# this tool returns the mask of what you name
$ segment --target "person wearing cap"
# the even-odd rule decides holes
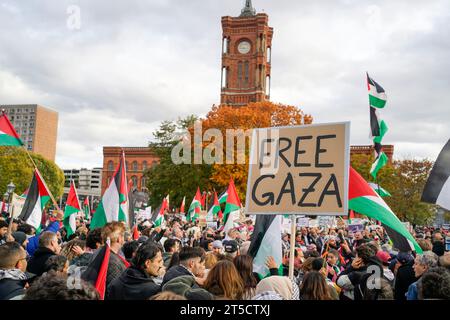
[[[223,241],[223,244],[226,257],[233,259],[238,255],[239,255],[239,248],[238,244],[236,240],[227,240]]]
[[[393,288],[395,276],[393,272],[389,269],[389,265],[391,260],[391,257],[389,253],[381,250],[377,252],[376,257],[381,261],[383,268],[383,276],[389,283]]]
[[[406,294],[410,285],[418,280],[415,275],[413,267],[414,263],[414,257],[408,252],[399,252],[395,260],[390,263],[395,263],[394,269],[396,274],[394,286],[394,300],[406,300]]]

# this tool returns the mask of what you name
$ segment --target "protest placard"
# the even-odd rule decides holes
[[[324,215],[347,215],[349,158],[349,122],[339,123],[284,127],[257,129],[253,130],[247,187],[246,208],[246,214],[281,214]]]

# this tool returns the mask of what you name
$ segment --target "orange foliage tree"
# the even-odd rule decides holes
[[[226,129],[239,129],[246,130],[256,128],[261,128],[282,126],[311,124],[313,119],[310,115],[306,115],[302,110],[294,106],[287,105],[268,102],[259,102],[237,107],[225,105],[214,106],[202,122],[202,131],[204,132],[209,129],[216,129],[220,130],[224,138],[227,137]],[[231,178],[234,180],[237,190],[242,201],[245,201],[247,181],[249,154],[249,135],[245,139],[245,163],[237,164],[237,140],[240,135],[234,137],[234,147],[233,164],[214,164],[210,179],[216,184],[223,187],[225,189]],[[226,144],[224,140],[223,145],[223,159],[226,159]],[[212,142],[203,141],[203,147]]]

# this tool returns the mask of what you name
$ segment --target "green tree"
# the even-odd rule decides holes
[[[29,186],[31,182],[34,168],[26,152],[23,148],[15,147],[0,147],[0,194],[3,195],[5,193],[7,184],[12,181],[16,186],[15,193],[22,194]],[[63,194],[64,182],[64,173],[55,163],[44,158],[40,155],[34,153],[30,153],[32,158],[39,170],[47,185],[55,198],[59,197]]]
[[[158,129],[153,133],[155,141],[148,144],[160,159],[159,164],[147,170],[146,175],[148,181],[147,185],[150,195],[149,203],[153,208],[157,208],[161,203],[163,198],[170,193],[170,205],[173,207],[179,207],[184,196],[186,196],[186,211],[193,198],[198,186],[202,190],[212,190],[215,186],[210,180],[212,169],[211,165],[201,164],[174,164],[171,158],[171,152],[173,147],[178,144],[182,136],[187,134],[187,130],[191,128],[198,117],[192,115],[175,121],[163,121]]]
[[[436,212],[436,207],[420,201],[423,189],[427,180],[434,162],[427,160],[414,160],[406,159],[404,160],[399,160],[387,165],[380,170],[377,177],[378,183],[392,195],[391,197],[385,197],[384,199],[396,215],[403,221],[408,221],[413,224],[424,225],[428,224],[434,219]],[[351,161],[352,167],[357,171],[369,182],[371,178],[369,171],[374,159],[373,156],[359,155],[353,155]]]

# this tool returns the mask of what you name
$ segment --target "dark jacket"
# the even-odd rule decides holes
[[[44,247],[38,247],[38,248],[34,253],[29,262],[28,261],[27,271],[36,275],[36,276],[40,276],[46,271],[45,268],[45,264],[48,259],[49,258],[54,255],[55,255],[55,253],[49,249]]]
[[[146,300],[161,291],[161,287],[155,283],[151,277],[150,277],[143,271],[131,266],[124,271],[120,276],[120,277],[112,281],[108,288],[108,294],[106,298],[108,300]]]
[[[396,276],[394,288],[394,300],[406,300],[405,294],[407,293],[409,286],[413,283],[419,279],[415,277],[415,273],[413,269],[414,259],[400,266],[397,271]]]
[[[171,252],[164,252],[162,255],[163,259],[164,267],[167,269],[170,264],[171,259],[173,255],[173,253]]]
[[[27,282],[27,278],[23,272],[17,269],[11,269],[9,270],[0,270],[0,300],[8,300],[25,294],[25,290],[24,288]]]
[[[164,286],[164,284],[173,279],[180,276],[192,275],[192,273],[183,266],[181,265],[177,265],[172,267],[165,273],[161,286]]]
[[[43,233],[41,232],[40,234],[29,238],[29,242],[26,249],[29,255],[32,256],[37,249],[39,244],[39,235]],[[60,223],[59,221],[55,221],[55,222],[50,223],[44,231],[49,231],[55,233],[59,232],[60,227]]]

